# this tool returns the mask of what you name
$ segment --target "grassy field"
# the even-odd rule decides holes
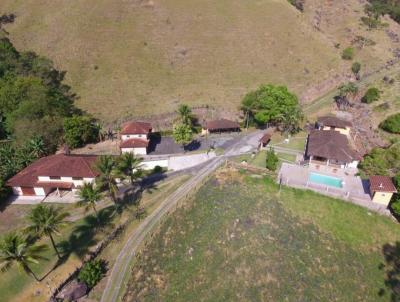
[[[389,247],[400,240],[400,226],[387,218],[377,215],[357,206],[308,191],[297,190],[283,187],[280,193],[273,180],[227,169],[218,171],[187,205],[172,215],[164,224],[139,256],[133,269],[124,301],[389,301],[393,289],[385,287],[385,280],[391,267],[385,261],[383,250],[393,252]]]
[[[21,49],[31,49],[54,60],[59,68],[67,71],[67,80],[79,95],[78,106],[92,113],[105,121],[111,121],[129,115],[153,114],[173,111],[179,102],[187,102],[194,105],[209,104],[217,107],[223,104],[228,109],[236,110],[243,95],[260,84],[269,82],[287,85],[300,95],[309,87],[346,68],[348,64],[340,59],[340,52],[295,9],[286,0],[250,1],[228,1],[195,0],[190,2],[178,0],[140,1],[98,1],[4,0],[0,4],[0,12],[16,13],[17,17],[15,23],[6,27],[12,41]]]

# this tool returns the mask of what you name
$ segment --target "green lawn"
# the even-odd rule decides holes
[[[61,235],[55,238],[57,244],[65,257],[60,263],[62,265],[71,257],[79,259],[85,255],[90,247],[95,245],[104,235],[97,233],[95,227],[95,219],[92,215],[71,224],[62,230]],[[18,301],[19,298],[15,298],[26,288],[32,285],[35,281],[29,276],[20,271],[14,266],[11,270],[0,275],[0,301]],[[45,238],[41,242],[49,245],[48,251],[42,255],[48,259],[42,261],[38,264],[30,266],[40,279],[57,266],[57,258],[54,251],[50,245],[50,241]],[[110,222],[109,216],[112,209],[108,208],[99,212],[104,219],[104,223]],[[43,301],[47,292],[41,292],[36,299]]]
[[[384,282],[390,267],[385,267],[385,260],[382,250],[384,246],[400,240],[400,227],[390,219],[371,213],[360,207],[311,192],[283,187],[280,193],[277,185],[270,179],[230,170],[221,170],[205,184],[188,204],[168,218],[139,256],[133,268],[124,301],[390,301],[391,289],[386,287]]]
[[[289,142],[287,143],[286,144],[285,139],[289,137],[281,135],[281,133],[277,132],[274,133],[271,139],[271,146],[277,145],[278,146],[284,148],[292,149],[300,151],[304,151],[306,140],[307,134],[304,130],[300,132],[290,137],[289,138]]]

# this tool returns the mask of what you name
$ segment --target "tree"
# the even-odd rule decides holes
[[[375,148],[371,150],[369,154],[365,155],[363,159],[360,163],[358,168],[363,176],[380,175],[387,175],[391,176],[400,173],[400,144],[394,144],[388,148]]]
[[[63,128],[64,134],[63,138],[65,142],[69,147],[74,148],[80,147],[88,143],[92,143],[97,141],[99,137],[99,128],[94,119],[88,116],[81,116],[75,115],[73,116],[64,118]]]
[[[303,116],[299,105],[297,96],[288,91],[287,87],[283,86],[266,85],[262,85],[256,90],[250,92],[243,98],[241,108],[244,112],[246,117],[247,123],[253,119],[258,125],[262,126],[268,123],[272,123],[277,126],[281,126],[284,130],[295,131]]]
[[[118,201],[117,200],[118,186],[117,188],[116,178],[118,175],[116,168],[116,162],[114,158],[110,155],[102,155],[97,159],[96,167],[100,174],[97,179],[97,183],[99,187],[109,192],[109,195],[114,202]]]
[[[173,135],[175,142],[182,145],[183,147],[192,141],[193,137],[193,133],[191,127],[188,125],[182,123],[178,123],[174,125],[173,130]]]
[[[66,212],[63,212],[53,206],[49,206],[44,204],[39,204],[32,209],[27,218],[30,220],[30,226],[26,230],[32,234],[39,237],[46,236],[50,238],[52,245],[59,259],[61,259],[60,254],[56,246],[53,235],[58,235],[61,233],[58,231],[68,223],[64,219],[70,215]]]
[[[267,151],[266,156],[266,168],[272,171],[275,171],[277,168],[279,161],[279,159],[272,148],[271,149]]]
[[[85,182],[80,188],[78,192],[79,199],[78,204],[78,206],[84,206],[87,210],[91,207],[95,213],[98,223],[100,223],[99,216],[97,211],[96,206],[98,202],[101,198],[101,194],[99,189],[98,188],[94,183],[89,183]]]
[[[368,15],[369,16],[379,20],[379,17],[387,14],[388,15],[395,21],[400,24],[400,17],[399,2],[396,0],[368,0],[369,3],[365,6],[365,11]]]
[[[349,83],[340,85],[339,88],[339,94],[335,97],[335,101],[339,109],[346,110],[351,104],[349,100],[349,97],[354,97],[358,92],[358,88],[354,83],[350,82]]]
[[[186,125],[192,126],[193,121],[193,117],[191,108],[188,105],[184,104],[180,104],[177,111],[178,114],[181,122],[182,123]]]
[[[92,260],[86,263],[80,271],[78,277],[79,281],[83,282],[90,288],[92,288],[102,279],[105,274],[107,270],[106,262],[100,259],[98,260]]]
[[[392,210],[397,217],[400,217],[400,173],[398,173],[394,178],[393,176],[393,181],[397,191],[392,198],[392,200],[390,206]]]
[[[339,86],[339,94],[342,96],[353,96],[357,94],[358,92],[358,88],[355,83],[350,82],[346,84],[341,84],[343,85]]]
[[[352,47],[349,47],[345,48],[342,52],[342,59],[347,60],[352,60],[354,57],[354,49]]]
[[[400,134],[400,113],[399,113],[392,115],[387,118],[382,122],[380,123],[379,127],[386,131],[391,133]]]
[[[352,65],[351,69],[357,80],[361,79],[359,74],[361,69],[361,64],[358,62],[354,62]]]
[[[35,136],[26,142],[26,149],[28,149],[32,156],[36,159],[37,159],[45,155],[46,154],[46,150],[45,145],[43,139],[39,136]]]
[[[141,168],[142,158],[136,157],[133,153],[129,152],[125,153],[124,153],[118,158],[117,163],[117,168],[118,174],[122,176],[122,178],[126,178],[125,177],[129,178],[131,185],[133,185],[133,184],[137,178],[141,176],[142,172]]]
[[[38,264],[40,260],[45,260],[47,259],[40,255],[49,248],[45,245],[41,245],[29,244],[29,243],[26,237],[24,237],[18,233],[9,233],[3,237],[0,241],[0,268],[1,272],[5,272],[9,270],[13,265],[16,265],[29,275],[31,275],[36,281],[40,281],[34,272],[30,269],[30,264]]]
[[[373,102],[378,101],[380,97],[380,92],[377,88],[373,87],[372,87],[368,89],[362,98],[361,101],[365,103],[369,104]]]

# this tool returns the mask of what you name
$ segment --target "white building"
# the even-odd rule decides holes
[[[130,152],[134,153],[136,155],[146,155],[147,153],[150,141],[150,135],[152,131],[152,127],[150,123],[142,122],[129,122],[124,124],[120,133],[121,139],[120,147],[121,153],[125,153]]]
[[[56,154],[50,156],[44,157],[36,161],[8,180],[7,185],[11,187],[15,195],[24,196],[45,196],[54,191],[75,191],[86,182],[89,183],[93,182],[98,174],[93,167],[97,156],[72,155],[64,154]]]

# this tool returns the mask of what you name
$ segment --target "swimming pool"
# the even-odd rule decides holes
[[[323,185],[331,186],[332,187],[341,188],[343,187],[342,180],[339,178],[334,177],[320,174],[316,173],[310,173],[309,176],[308,180],[311,182]]]

